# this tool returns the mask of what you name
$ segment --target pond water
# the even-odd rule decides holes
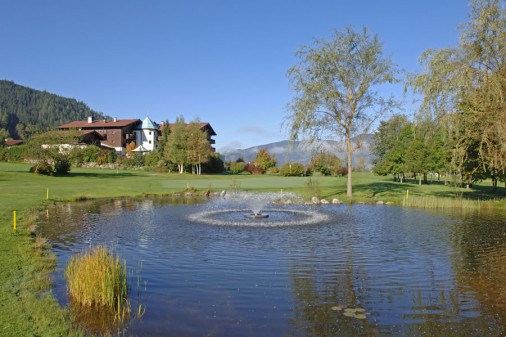
[[[54,293],[63,306],[68,304],[63,273],[70,256],[83,251],[93,245],[106,244],[127,261],[131,299],[134,310],[139,303],[145,308],[144,316],[127,322],[122,333],[128,336],[474,336],[506,336],[506,228],[504,212],[474,212],[462,213],[434,212],[396,207],[368,205],[323,205],[319,206],[267,205],[263,211],[271,217],[262,220],[243,218],[248,212],[213,202],[186,203],[185,199],[124,199],[58,205],[49,211],[47,222],[41,225],[42,234],[51,242],[58,257]],[[85,327],[93,332],[103,332],[107,327],[84,322]]]

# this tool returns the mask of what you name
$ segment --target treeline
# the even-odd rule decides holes
[[[75,120],[82,120],[89,116],[99,119],[110,119],[101,113],[92,110],[85,103],[72,99],[18,85],[13,82],[4,80],[0,80],[0,137],[3,139],[10,137],[16,139],[29,139],[32,135],[54,129],[57,126]]]
[[[379,174],[393,174],[397,180],[402,180],[406,173],[413,173],[421,176],[420,181],[426,180],[427,174],[433,172],[459,180],[469,188],[478,180],[491,179],[495,189],[499,181],[506,183],[506,9],[498,1],[475,0],[472,4],[471,21],[463,25],[460,43],[456,47],[439,50],[428,50],[421,57],[422,72],[409,76],[409,85],[421,99],[421,107],[414,119],[410,121],[404,116],[394,116],[390,120],[382,122],[376,135],[376,147],[375,152],[377,159],[374,171]]]

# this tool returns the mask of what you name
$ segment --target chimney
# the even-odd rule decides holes
[[[90,116],[88,118],[88,123],[93,123],[93,118],[94,117]]]

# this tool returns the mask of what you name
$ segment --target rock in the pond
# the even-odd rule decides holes
[[[315,196],[313,198],[312,196],[311,202],[314,204],[320,204],[321,202],[319,198]]]

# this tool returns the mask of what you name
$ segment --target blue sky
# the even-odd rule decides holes
[[[198,118],[211,124],[217,133],[216,146],[220,151],[229,148],[243,148],[286,139],[288,133],[280,126],[287,114],[286,105],[292,98],[285,72],[297,61],[294,54],[301,46],[311,44],[314,38],[325,38],[349,25],[359,28],[365,26],[384,42],[385,53],[404,70],[413,71],[418,69],[418,58],[427,48],[445,48],[457,45],[460,33],[457,27],[468,20],[469,6],[466,0],[290,0],[215,0],[187,1],[93,0],[46,0],[0,0],[0,77],[27,86],[83,101],[93,109],[121,119],[149,117],[158,122],[168,119],[171,123],[181,114],[187,122]],[[402,100],[402,84],[389,89]],[[414,106],[406,102],[405,113],[412,114]]]

